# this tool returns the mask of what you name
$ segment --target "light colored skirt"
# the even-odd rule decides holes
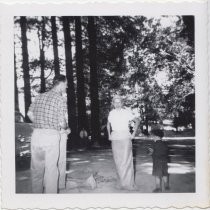
[[[131,139],[126,139],[128,140],[119,141],[121,140],[113,140],[112,143],[112,148],[113,156],[116,167],[117,172],[119,179],[121,187],[127,189],[132,189],[135,187],[134,178],[133,156],[132,149],[132,144]]]

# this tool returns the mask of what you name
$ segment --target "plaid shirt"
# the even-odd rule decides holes
[[[67,113],[67,105],[65,99],[57,92],[53,90],[50,91],[45,93],[40,94],[36,97],[34,102],[31,105],[29,109],[33,114],[34,118],[33,124],[34,128],[49,129],[53,129],[60,130],[60,124],[65,121],[65,117]]]

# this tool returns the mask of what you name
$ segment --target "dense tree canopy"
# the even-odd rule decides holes
[[[133,16],[99,16],[95,17],[23,17],[25,18],[15,17],[15,66],[18,90],[16,97],[20,97],[31,93],[32,97],[39,93],[49,89],[53,76],[60,73],[66,74],[70,78],[68,81],[71,88],[67,93],[77,97],[70,102],[72,97],[69,98],[70,111],[70,115],[77,118],[78,125],[73,128],[78,131],[83,127],[95,133],[106,123],[107,115],[111,108],[111,99],[113,95],[119,93],[124,97],[126,106],[130,106],[141,116],[142,124],[148,125],[153,121],[168,119],[174,119],[175,127],[182,125],[187,127],[190,123],[194,128],[194,113],[195,109],[194,102],[195,89],[194,80],[195,65],[194,42],[194,19],[190,16],[165,16],[155,17]],[[30,102],[26,96],[24,104],[27,110]],[[98,122],[96,127],[93,122]],[[18,104],[20,100],[16,100]],[[75,106],[75,111],[72,106]]]

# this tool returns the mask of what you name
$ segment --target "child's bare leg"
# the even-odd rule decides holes
[[[161,180],[161,189],[163,193],[165,191],[166,177],[167,176],[163,176]]]
[[[161,192],[161,182],[160,177],[155,176],[155,180],[156,188],[152,191],[156,193],[158,192]]]
[[[167,190],[169,190],[169,175],[165,176],[163,176],[163,182],[162,186],[164,186],[164,191]]]
[[[165,187],[167,191],[169,188],[169,175],[168,175],[166,176],[165,177]]]
[[[156,188],[160,188],[160,184],[161,182],[160,177],[155,176],[155,178]]]

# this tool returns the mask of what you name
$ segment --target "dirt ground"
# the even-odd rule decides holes
[[[138,188],[135,191],[121,190],[116,187],[117,183],[115,167],[113,160],[111,148],[109,146],[101,148],[102,147],[94,147],[90,149],[85,148],[68,151],[67,156],[67,180],[66,189],[61,190],[59,193],[152,193],[155,187],[155,180],[152,174],[152,158],[147,149],[151,145],[152,141],[144,138],[144,139],[133,140],[133,151],[135,171],[135,181]],[[168,139],[170,152],[170,162],[168,163],[169,169],[169,177],[170,189],[164,193],[176,193],[195,192],[195,140],[192,138],[184,138],[180,137],[178,138],[174,138]],[[23,167],[16,167],[16,193],[31,193],[30,174],[29,168],[30,164],[29,158],[20,160]]]

